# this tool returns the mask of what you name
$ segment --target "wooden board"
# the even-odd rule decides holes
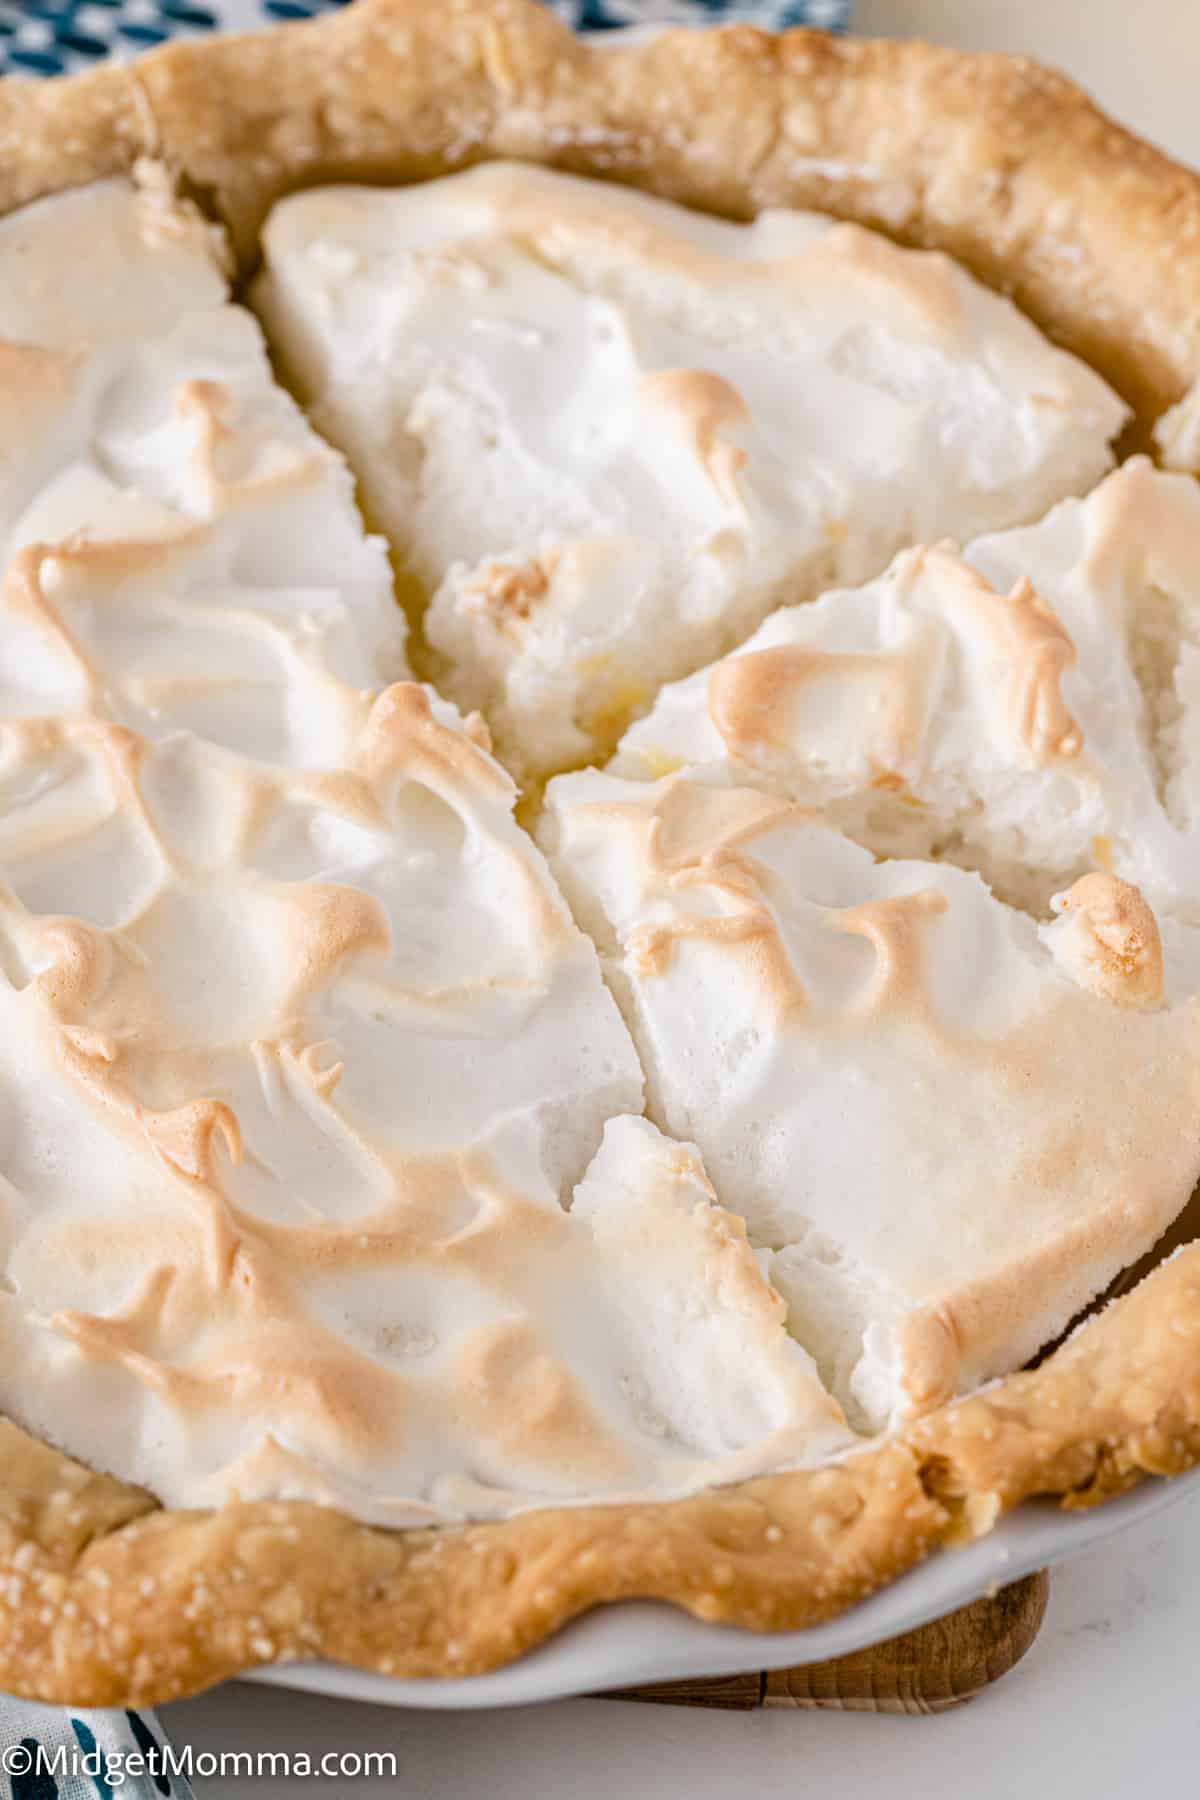
[[[916,1714],[935,1713],[970,1699],[1013,1667],[1033,1644],[1045,1613],[1050,1578],[1043,1571],[1011,1585],[944,1618],[888,1642],[838,1659],[790,1669],[646,1686],[618,1692],[612,1698],[746,1710],[763,1706]]]

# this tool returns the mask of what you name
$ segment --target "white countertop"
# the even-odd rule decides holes
[[[1062,67],[1112,114],[1180,158],[1200,165],[1200,107],[1197,103],[1197,80],[1200,75],[1200,4],[1195,0],[855,0],[856,27],[864,34],[920,37],[968,48],[1029,54]]]
[[[1011,1800],[1023,1785],[1032,1797],[1126,1796],[1153,1785],[1157,1800],[1195,1792],[1200,1778],[1200,1720],[1195,1671],[1200,1618],[1200,1494],[1055,1571],[1046,1626],[1026,1660],[981,1699],[940,1717],[917,1719],[791,1712],[729,1714],[597,1700],[564,1702],[521,1710],[457,1715],[401,1712],[239,1684],[163,1710],[163,1721],[175,1741],[209,1751],[394,1751],[399,1769],[396,1781],[208,1780],[197,1784],[198,1800],[265,1800],[302,1793],[358,1800],[400,1795],[406,1800],[660,1800],[762,1800],[857,1796],[885,1788],[931,1800]],[[1190,0],[858,0],[858,27],[867,33],[917,35],[974,48],[1029,52],[1061,64],[1115,114],[1180,157],[1200,163],[1200,2]]]

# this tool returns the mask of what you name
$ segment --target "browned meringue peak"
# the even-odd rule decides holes
[[[366,694],[407,673],[403,618],[394,605],[386,548],[363,533],[345,464],[312,431],[271,375],[259,329],[249,313],[228,303],[221,236],[149,176],[149,185],[114,180],[37,204],[0,221],[0,637],[0,712],[22,714],[87,708],[155,734],[183,728],[271,761],[336,765],[362,725]]]
[[[894,654],[865,652],[862,656],[787,643],[733,655],[713,667],[708,680],[708,714],[731,756],[755,769],[784,758],[802,725],[806,688],[845,676],[863,685],[862,724],[874,741],[867,753],[876,766],[874,784],[882,788],[907,786],[896,765],[913,762],[930,709],[937,662],[932,643],[918,639]],[[1080,756],[1084,737],[1063,696],[1062,677],[1075,661],[1074,644],[1055,613],[1024,575],[1004,595],[959,557],[952,543],[915,552],[915,576],[937,587],[949,621],[966,637],[978,637],[981,656],[991,662],[998,676],[997,714],[1014,753],[1041,768]]]
[[[587,940],[577,931],[534,843],[512,822],[513,783],[428,691],[408,683],[380,696],[342,770],[292,771],[251,763],[180,734],[155,743],[107,719],[15,720],[0,776],[0,1090],[0,1408],[52,1440],[185,1506],[272,1494],[326,1500],[390,1523],[505,1512],[546,1499],[669,1494],[831,1455],[851,1442],[840,1413],[795,1342],[738,1219],[719,1208],[695,1152],[627,1115],[641,1107],[641,1071]],[[558,1194],[583,1175],[568,1212]]]
[[[1067,922],[1067,931],[1058,938],[1060,959],[1080,985],[1089,987],[1119,1007],[1156,1006],[1164,995],[1164,967],[1162,943],[1155,915],[1137,888],[1107,872],[1092,872],[1076,881],[1068,891],[1053,898],[1052,909]]]
[[[1083,491],[1104,473],[1123,408],[1092,372],[1050,345],[1008,301],[985,290],[947,258],[906,250],[863,228],[800,212],[765,212],[751,226],[705,216],[620,186],[515,163],[486,162],[441,179],[392,191],[326,186],[281,200],[264,228],[264,269],[252,296],[321,427],[352,457],[371,514],[389,533],[430,602],[423,625],[448,694],[488,715],[501,755],[524,780],[598,758],[662,685],[739,643],[775,605],[876,573],[903,543],[952,531],[963,536],[1035,517],[1062,494]]]
[[[879,1427],[1022,1364],[1159,1236],[1189,1197],[1200,1169],[1195,1123],[1200,1098],[1200,1004],[1164,1004],[1162,946],[1154,913],[1136,889],[1106,872],[1090,873],[1058,900],[1058,919],[1045,926],[995,900],[978,877],[941,863],[875,860],[816,814],[712,769],[642,783],[591,770],[555,779],[548,788],[542,835],[564,888],[596,938],[646,1067],[651,1116],[665,1129],[696,1141],[724,1200],[746,1218],[754,1242],[771,1250],[770,1277],[791,1302],[793,1328],[855,1417]]]

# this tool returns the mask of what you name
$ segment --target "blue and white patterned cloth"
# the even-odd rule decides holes
[[[273,21],[305,19],[345,4],[347,0],[0,0],[0,73],[43,76],[77,72],[109,57],[125,60],[160,43],[203,36],[219,31],[252,29]],[[709,24],[731,17],[772,28],[803,23],[840,31],[846,26],[852,0],[550,0],[554,10],[582,31],[598,31],[633,25],[673,23]]]
[[[0,74],[50,76],[76,72],[109,58],[125,60],[160,43],[258,27],[271,21],[305,19],[346,4],[348,0],[0,0]],[[163,1734],[152,1713],[74,1711],[33,1705],[0,1695],[0,1800],[161,1800],[189,1800],[192,1791],[182,1774],[161,1768]],[[674,23],[706,25],[734,18],[770,28],[804,23],[833,30],[846,29],[852,0],[548,0],[555,11],[582,31],[606,31],[627,26]],[[148,1760],[152,1773],[138,1771],[137,1757]]]
[[[35,1705],[0,1696],[0,1795],[13,1800],[193,1800],[193,1791],[185,1776],[172,1766],[174,1762],[154,1714],[116,1711],[90,1712]]]

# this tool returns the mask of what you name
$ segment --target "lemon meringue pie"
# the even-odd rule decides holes
[[[403,1674],[466,1673],[514,1656],[590,1604],[643,1595],[760,1629],[817,1622],[1036,1491],[1081,1504],[1200,1460],[1200,1250],[1187,1247],[1026,1369],[1179,1221],[1200,1172],[1200,492],[1196,484],[1200,182],[1103,121],[1070,86],[1026,64],[740,28],[593,50],[525,0],[361,0],[341,14],[250,39],[179,46],[60,84],[0,83],[0,1686],[81,1703],[159,1700],[269,1660],[324,1655]]]

